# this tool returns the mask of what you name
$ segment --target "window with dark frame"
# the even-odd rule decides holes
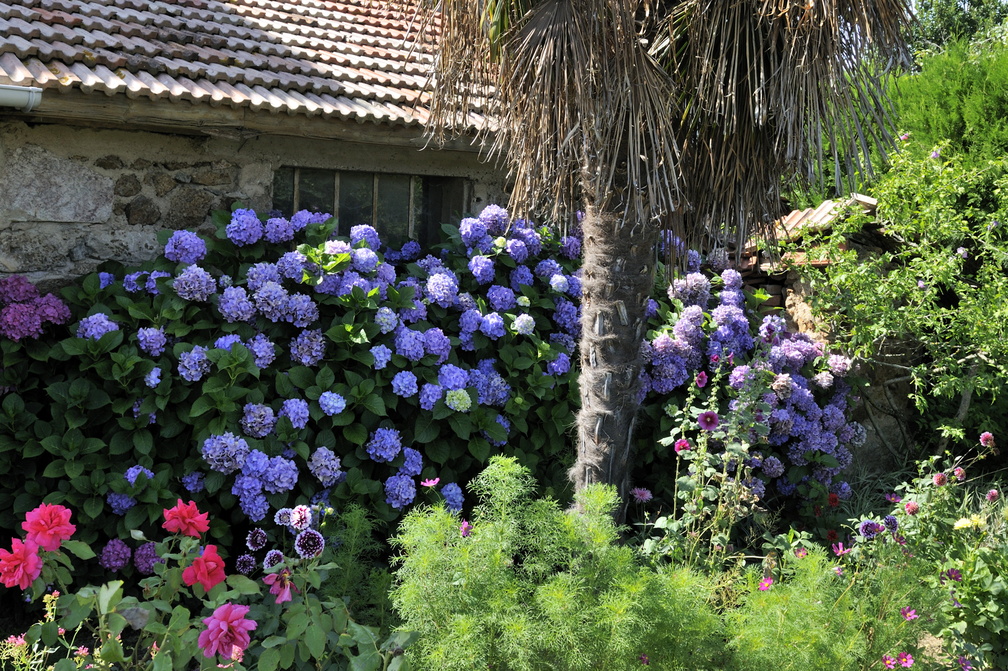
[[[441,239],[441,224],[457,223],[469,207],[471,196],[471,182],[463,178],[409,175],[405,174],[333,170],[285,166],[275,171],[273,185],[273,209],[287,217],[300,210],[331,213],[337,218],[337,234],[348,236],[351,226],[368,223],[376,228],[385,244],[397,248],[412,238],[425,246]]]

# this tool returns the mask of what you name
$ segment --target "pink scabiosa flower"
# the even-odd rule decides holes
[[[681,438],[676,441],[674,445],[675,453],[679,454],[684,451],[690,450],[691,448],[689,441],[685,438]]]
[[[916,515],[919,511],[919,504],[913,501],[908,501],[904,506],[904,510],[906,514],[911,516]]]
[[[26,518],[22,525],[22,529],[27,532],[26,539],[35,543],[42,549],[48,551],[54,551],[59,548],[63,540],[69,539],[76,530],[76,526],[70,523],[71,511],[62,505],[42,503],[35,509],[26,513]]]
[[[962,467],[957,467],[953,470],[953,474],[957,481],[961,482],[964,481],[966,476],[965,471]]]
[[[772,576],[766,576],[759,582],[758,589],[761,591],[767,591],[773,585],[774,581]]]
[[[645,503],[653,498],[651,491],[645,488],[634,488],[630,490],[630,494],[637,503]]]
[[[996,489],[990,489],[986,494],[986,500],[990,503],[995,503],[999,498],[999,491]]]
[[[299,531],[303,531],[311,525],[312,515],[310,508],[304,504],[298,505],[291,509],[290,518],[290,526]]]
[[[698,416],[698,422],[701,429],[708,431],[712,431],[716,429],[719,424],[719,419],[718,414],[714,411],[705,411]]]
[[[943,486],[947,484],[948,480],[947,476],[944,472],[940,472],[933,475],[932,481],[935,486]]]
[[[240,652],[246,649],[250,641],[249,631],[257,628],[257,622],[245,618],[250,606],[238,605],[227,602],[215,609],[212,615],[202,620],[207,628],[199,635],[198,644],[207,659],[219,653],[233,660],[236,647]]]
[[[990,448],[994,447],[995,442],[994,437],[991,432],[983,432],[980,436],[979,442],[982,446],[986,448]]]

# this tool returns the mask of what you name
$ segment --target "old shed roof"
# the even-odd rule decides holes
[[[413,0],[228,0],[224,2],[212,0],[0,0],[0,83],[40,87],[74,96],[79,92],[162,103],[189,103],[198,109],[220,108],[329,119],[333,118],[408,126],[422,126],[427,119],[423,88],[433,61],[430,39],[436,37],[436,25],[420,42],[413,20]]]

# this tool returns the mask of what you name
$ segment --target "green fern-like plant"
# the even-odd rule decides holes
[[[618,544],[619,532],[610,515],[618,500],[612,487],[589,487],[578,496],[579,512],[562,511],[555,501],[533,497],[534,483],[528,472],[511,458],[494,458],[469,487],[481,500],[468,522],[441,506],[418,509],[407,515],[392,543],[401,550],[391,601],[403,620],[402,629],[421,633],[418,641],[406,651],[415,667],[447,671],[492,668],[498,671],[531,671],[620,670],[640,667],[644,661],[664,670],[720,668],[721,624],[707,603],[710,587],[703,578],[687,571],[643,566],[632,548]]]

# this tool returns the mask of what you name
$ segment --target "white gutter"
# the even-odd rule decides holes
[[[23,112],[29,112],[36,108],[41,104],[43,89],[35,87],[4,85],[0,84],[0,107],[12,107],[20,109]]]

